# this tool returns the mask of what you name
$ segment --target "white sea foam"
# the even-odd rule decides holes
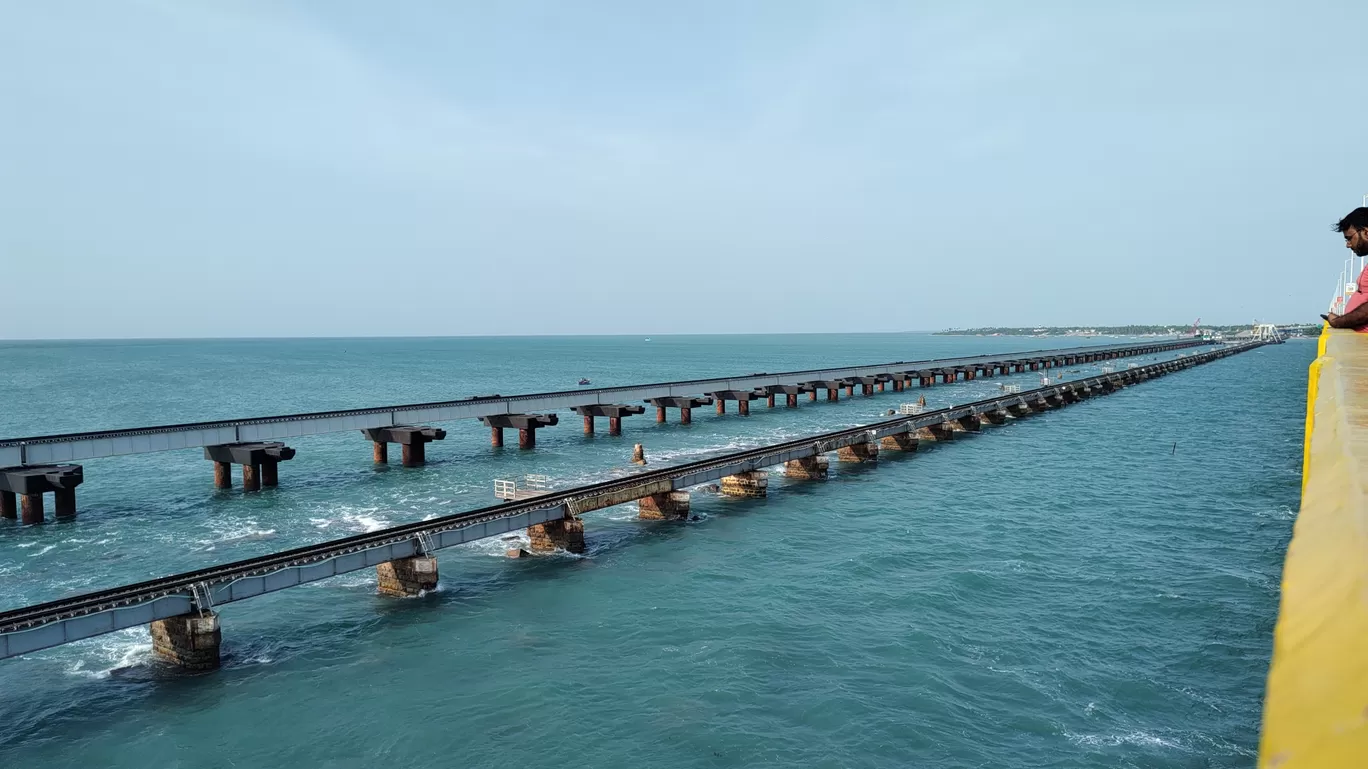
[[[273,539],[276,534],[276,529],[263,527],[254,519],[241,519],[219,520],[209,522],[210,533],[208,537],[197,540],[203,550],[212,551],[220,547],[248,542]]]
[[[341,531],[355,533],[366,533],[375,531],[395,525],[392,521],[385,517],[378,508],[368,508],[353,510],[344,509],[336,511],[335,517],[318,517],[310,518],[310,523],[320,530]]]
[[[1081,745],[1112,747],[1126,745],[1145,747],[1159,747],[1187,751],[1188,747],[1176,739],[1167,739],[1142,730],[1136,730],[1125,733],[1101,734],[1089,734],[1079,735],[1065,732],[1065,736],[1072,742]]]
[[[513,549],[530,549],[530,540],[524,531],[517,531],[493,537],[488,537],[463,544],[458,547],[463,550],[481,555],[500,557],[506,557],[507,551]]]
[[[95,638],[89,642],[53,651],[52,654],[75,657],[65,672],[73,676],[95,679],[108,678],[114,671],[146,662],[150,657],[152,645],[147,629],[140,627],[119,631]]]

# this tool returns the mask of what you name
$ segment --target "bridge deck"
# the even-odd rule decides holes
[[[1199,339],[1173,340],[995,354],[924,361],[903,361],[863,366],[798,371],[601,388],[589,388],[512,396],[476,397],[446,401],[111,430],[0,439],[0,467],[21,465],[54,464],[101,457],[155,452],[249,441],[268,441],[326,433],[477,418],[503,414],[569,409],[576,406],[617,404],[669,396],[689,396],[720,390],[748,390],[768,385],[795,384],[801,381],[877,375],[1009,360],[1041,360],[1054,357],[1113,352],[1144,354],[1209,343]]]
[[[1280,606],[1265,697],[1259,766],[1271,767],[1363,767],[1368,758],[1368,655],[1364,655],[1368,626],[1368,436],[1368,336],[1349,330],[1325,330],[1321,337],[1319,355],[1310,367],[1301,506],[1285,559]]]
[[[484,538],[496,536],[580,512],[619,503],[664,490],[681,489],[741,473],[833,451],[844,447],[939,424],[944,421],[1038,402],[1044,398],[1137,377],[1167,373],[1258,346],[1258,342],[1217,348],[1182,358],[946,408],[817,435],[686,464],[639,472],[630,476],[410,524],[9,611],[0,612],[0,659],[191,612],[196,588],[207,594],[215,606]]]

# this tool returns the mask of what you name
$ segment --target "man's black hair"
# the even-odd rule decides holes
[[[1335,232],[1344,233],[1350,226],[1360,230],[1368,230],[1368,207],[1359,207],[1350,212],[1337,223],[1334,228]]]

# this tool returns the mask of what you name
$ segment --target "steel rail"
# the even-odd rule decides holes
[[[683,478],[713,470],[766,460],[788,452],[810,450],[808,454],[831,451],[846,441],[873,434],[903,432],[967,416],[998,411],[1012,405],[1026,405],[1086,388],[1189,367],[1257,347],[1261,342],[1226,346],[1175,359],[1016,393],[1007,394],[914,415],[905,415],[865,425],[817,434],[779,443],[548,493],[541,497],[476,509],[219,565],[0,612],[0,635],[31,629],[45,624],[189,593],[195,585],[216,586],[310,564],[489,521],[567,505],[577,499],[629,489],[653,482]]]
[[[75,441],[115,439],[196,430],[224,429],[245,426],[375,415],[399,411],[418,411],[469,405],[513,404],[528,400],[583,397],[586,403],[596,402],[599,395],[653,388],[683,387],[697,385],[701,394],[710,386],[759,377],[788,379],[821,375],[828,372],[906,367],[906,371],[997,361],[1024,360],[1125,351],[1149,348],[1165,351],[1204,344],[1201,340],[1182,339],[1174,340],[1042,350],[914,361],[906,361],[771,373],[763,372],[742,375],[597,388],[588,388],[504,396],[478,396],[442,401],[233,419],[217,420],[0,439],[0,448],[5,448]]]

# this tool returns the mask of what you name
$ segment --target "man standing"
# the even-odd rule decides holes
[[[1323,316],[1332,328],[1349,328],[1361,332],[1368,332],[1368,268],[1359,275],[1356,290],[1350,298],[1343,314],[1330,313]],[[1353,210],[1336,224],[1335,231],[1342,233],[1347,247],[1357,256],[1368,256],[1368,207],[1361,207]]]

